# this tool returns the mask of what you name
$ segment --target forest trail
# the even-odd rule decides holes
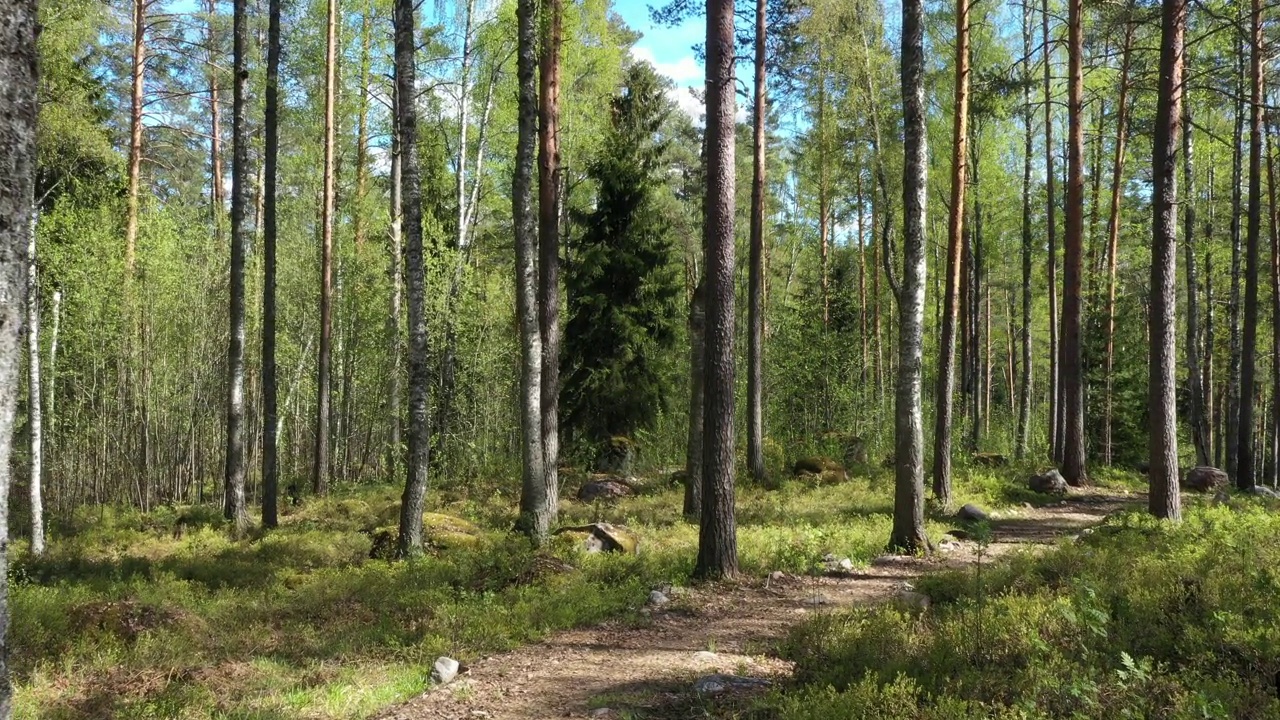
[[[841,577],[786,576],[764,579],[750,578],[736,584],[696,587],[673,593],[671,601],[639,624],[622,621],[558,633],[541,642],[480,660],[463,669],[457,680],[379,715],[377,720],[539,720],[553,718],[687,717],[704,703],[693,690],[695,679],[717,673],[769,680],[785,678],[790,672],[789,663],[771,655],[772,646],[793,626],[811,616],[845,606],[911,599],[909,581],[926,573],[972,566],[977,559],[975,542],[948,543],[930,558],[879,557],[868,566]],[[1099,522],[1112,512],[1143,503],[1145,495],[1075,489],[1062,503],[1036,508],[1026,507],[1000,512],[991,522],[993,536],[987,559],[1027,546],[1045,546]]]

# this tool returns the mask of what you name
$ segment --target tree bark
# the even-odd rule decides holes
[[[1232,247],[1230,296],[1228,301],[1229,351],[1226,386],[1223,401],[1224,436],[1226,471],[1233,480],[1238,480],[1239,409],[1241,390],[1241,351],[1240,303],[1241,289],[1240,284],[1242,251],[1241,244],[1241,190],[1242,182],[1244,110],[1244,52],[1243,39],[1237,43],[1237,99],[1233,146],[1231,236]]]
[[[0,75],[5,85],[5,102],[0,104],[0,178],[0,294],[10,300],[0,304],[0,718],[11,718],[13,695],[9,670],[8,531],[8,498],[11,479],[11,457],[13,429],[19,383],[22,319],[19,299],[26,296],[26,251],[34,210],[33,203],[36,167],[37,61],[36,39],[37,9],[34,0],[0,0]]]
[[[686,464],[686,479],[683,508],[685,517],[696,522],[700,519],[701,510],[703,475],[703,447],[705,387],[705,280],[700,280],[694,291],[690,304],[688,323],[690,342],[690,396]]]
[[[215,242],[220,245],[223,239],[222,234],[223,215],[225,211],[225,191],[223,186],[222,139],[220,98],[217,63],[215,59],[220,56],[214,24],[217,10],[216,0],[207,0],[208,28],[206,37],[208,57],[207,62],[209,73],[210,149],[210,219],[213,226]]]
[[[952,415],[955,374],[954,362],[956,326],[959,308],[958,292],[961,267],[961,238],[963,233],[968,163],[968,132],[970,56],[969,24],[970,0],[956,0],[955,105],[953,119],[953,141],[950,212],[948,226],[948,246],[946,271],[945,308],[942,318],[939,352],[932,483],[933,496],[945,508],[951,505],[952,486],[951,469]]]
[[[1046,226],[1048,238],[1047,272],[1048,284],[1049,332],[1049,402],[1048,406],[1050,454],[1054,461],[1061,461],[1061,429],[1059,425],[1061,393],[1059,358],[1057,275],[1056,198],[1055,188],[1056,180],[1053,133],[1051,86],[1052,45],[1049,32],[1049,0],[1042,0],[1042,34],[1046,180],[1047,198]]]
[[[243,534],[249,525],[245,503],[244,402],[245,370],[245,265],[246,247],[252,230],[249,225],[247,212],[250,192],[248,147],[249,143],[246,113],[248,70],[248,21],[246,0],[233,0],[233,82],[231,236],[229,319],[227,423],[224,488],[226,517],[234,523],[236,534]]]
[[[1103,429],[1103,463],[1110,466],[1112,462],[1112,440],[1114,347],[1117,258],[1120,223],[1120,206],[1122,194],[1122,180],[1128,131],[1128,101],[1130,64],[1134,30],[1134,24],[1126,14],[1123,46],[1122,50],[1115,153],[1112,170],[1112,180],[1108,226],[1107,256],[1108,278],[1106,321],[1105,389]]]
[[[926,275],[925,239],[928,159],[924,83],[924,0],[904,0],[902,7],[901,81],[904,116],[904,168],[903,187],[904,221],[903,245],[904,265],[899,302],[899,353],[895,416],[895,496],[893,526],[889,547],[905,552],[927,551],[929,547],[924,525],[924,491],[923,424],[921,402],[924,302]]]
[[[753,167],[750,228],[748,297],[748,419],[747,456],[749,472],[755,482],[762,483],[765,477],[763,449],[763,339],[764,332],[763,271],[765,196],[766,128],[768,107],[766,103],[766,0],[756,0],[754,56]],[[864,328],[864,359],[865,363],[865,332]]]
[[[544,470],[544,458],[541,402],[543,397],[541,363],[543,355],[539,314],[537,265],[538,258],[536,217],[533,210],[532,180],[537,142],[537,111],[536,0],[517,0],[517,29],[518,135],[513,176],[512,209],[516,257],[516,299],[522,351],[521,363],[521,402],[523,442],[523,471],[520,513],[516,528],[535,540],[547,536],[553,519],[547,512],[550,506],[548,495],[554,490],[546,486],[547,474]]]
[[[1153,228],[1150,318],[1151,331],[1148,402],[1150,467],[1149,478],[1149,511],[1158,518],[1180,520],[1176,408],[1176,214],[1177,210],[1176,177],[1180,109],[1183,91],[1183,58],[1186,9],[1185,0],[1163,0],[1159,88],[1153,150]]]
[[[734,410],[735,252],[734,229],[735,195],[735,63],[734,0],[708,0],[706,47],[706,167],[705,240],[706,294],[703,480],[699,549],[693,576],[704,579],[724,579],[734,577],[738,571],[734,500]]]
[[[332,311],[333,293],[333,259],[335,192],[335,160],[336,156],[335,123],[337,52],[337,32],[338,0],[327,0],[327,30],[325,80],[323,185],[321,207],[321,255],[319,311],[320,315],[320,335],[317,365],[317,401],[315,421],[315,440],[312,470],[312,487],[315,495],[326,495],[328,488],[330,453],[330,422],[333,327]]]
[[[1082,363],[1081,331],[1083,308],[1082,288],[1083,268],[1083,151],[1083,57],[1082,0],[1068,0],[1069,50],[1068,117],[1068,173],[1064,243],[1064,280],[1061,372],[1065,411],[1063,474],[1069,485],[1078,486],[1087,484],[1084,423],[1084,381]]]
[[[402,397],[401,358],[403,353],[401,332],[402,298],[402,280],[401,265],[403,246],[402,146],[399,128],[399,91],[393,82],[392,95],[392,109],[396,119],[391,129],[390,188],[390,224],[389,231],[390,249],[387,272],[391,291],[385,330],[389,359],[387,386],[387,405],[390,424],[386,450],[386,475],[394,477],[398,474],[402,451],[401,433],[403,420],[401,406]]]
[[[126,288],[135,277],[136,253],[140,206],[140,179],[143,142],[143,120],[145,89],[147,0],[133,0],[133,54],[131,66],[131,91],[130,136],[127,172],[127,205],[125,251],[125,272]]]
[[[263,307],[261,348],[262,358],[261,378],[263,399],[262,482],[262,523],[264,528],[275,528],[278,523],[278,426],[279,422],[276,345],[276,291],[277,261],[276,252],[278,223],[277,200],[277,180],[279,137],[279,68],[280,62],[281,0],[269,0],[266,82],[265,93],[263,233]]]
[[[547,505],[540,511],[553,523],[558,513],[558,469],[559,435],[558,412],[561,334],[560,323],[560,258],[559,195],[560,181],[559,126],[560,56],[562,13],[562,0],[542,0],[544,37],[541,45],[538,116],[539,260],[539,316],[542,339],[541,394],[543,467],[545,492],[540,499]],[[539,544],[545,539],[543,531],[531,535]]]
[[[1267,165],[1268,177],[1271,260],[1270,264],[1272,331],[1272,403],[1272,434],[1270,442],[1270,459],[1266,475],[1273,488],[1280,483],[1280,213],[1280,208],[1277,204],[1277,192],[1274,153],[1275,132],[1274,119],[1269,119],[1267,123]]]
[[[429,433],[427,396],[430,380],[429,376],[424,277],[421,186],[418,161],[416,97],[416,24],[413,0],[394,0],[394,51],[397,110],[396,122],[401,160],[400,165],[402,205],[401,209],[404,237],[404,269],[408,294],[409,382],[406,477],[400,512],[398,551],[402,557],[422,552],[422,517],[428,480]]]
[[[1030,94],[1031,76],[1031,41],[1032,29],[1030,3],[1023,3],[1023,58],[1024,152],[1022,206],[1022,321],[1020,332],[1022,367],[1015,456],[1020,460],[1026,457],[1029,444],[1029,429],[1032,401],[1033,364],[1031,334],[1032,292],[1031,288],[1032,250],[1031,174],[1034,149],[1032,125],[1033,113]]]
[[[1258,332],[1259,250],[1261,227],[1261,162],[1263,138],[1263,62],[1262,9],[1261,0],[1251,0],[1251,79],[1249,176],[1243,333],[1243,344],[1241,352],[1241,389],[1239,411],[1236,486],[1244,491],[1255,485],[1257,468],[1254,440],[1254,424],[1257,336]]]

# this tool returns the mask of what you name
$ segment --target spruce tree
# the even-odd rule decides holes
[[[674,344],[680,283],[672,253],[670,223],[662,209],[663,163],[667,144],[659,131],[671,109],[660,79],[648,63],[635,63],[626,72],[621,92],[613,99],[611,125],[598,156],[591,162],[587,173],[598,189],[594,209],[577,217],[581,230],[571,244],[564,275],[568,309],[563,360],[561,406],[568,438],[582,449],[601,449],[612,436],[632,437],[636,431],[651,427],[666,405],[667,395],[659,355]]]

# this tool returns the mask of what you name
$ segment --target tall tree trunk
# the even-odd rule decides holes
[[[394,6],[394,51],[397,106],[396,128],[400,147],[401,209],[404,237],[404,262],[408,299],[409,367],[409,413],[405,487],[401,504],[398,541],[398,552],[402,557],[422,552],[422,517],[428,480],[429,433],[427,393],[430,381],[429,377],[424,277],[421,187],[417,149],[416,78],[416,24],[413,0],[396,0]]]
[[[1223,433],[1216,430],[1218,405],[1221,401],[1220,397],[1215,398],[1214,350],[1215,344],[1214,301],[1212,289],[1212,254],[1209,247],[1206,247],[1204,256],[1205,266],[1205,326],[1203,387],[1205,395],[1204,405],[1206,416],[1206,424],[1209,434],[1207,445],[1213,448],[1214,465],[1220,467],[1223,459]],[[1212,200],[1213,168],[1210,164],[1209,181],[1208,215],[1210,219],[1206,223],[1206,239],[1212,239],[1212,227],[1213,207]]]
[[[317,367],[317,397],[312,482],[313,492],[317,495],[327,494],[330,467],[330,422],[333,327],[332,311],[333,295],[333,258],[336,163],[335,122],[337,55],[337,34],[338,0],[327,0],[327,30],[325,80],[323,185],[321,207],[320,331]]]
[[[1082,0],[1068,0],[1069,50],[1068,119],[1068,173],[1064,246],[1064,286],[1060,368],[1065,412],[1063,475],[1069,484],[1078,486],[1087,483],[1084,422],[1084,385],[1081,334],[1083,307],[1082,289],[1083,267],[1083,151],[1083,57]]]
[[[1239,411],[1241,388],[1240,276],[1241,272],[1241,218],[1244,110],[1244,63],[1245,51],[1242,38],[1237,44],[1237,98],[1233,145],[1231,236],[1232,247],[1230,296],[1228,301],[1229,351],[1226,386],[1223,401],[1224,439],[1227,473],[1234,480],[1238,479]]]
[[[735,63],[734,0],[708,0],[706,47],[706,165],[705,240],[706,294],[703,480],[699,549],[693,576],[706,579],[733,578],[738,571],[734,500],[734,399],[735,376],[734,336],[736,320],[734,286],[735,262],[734,220],[735,196]]]
[[[1032,297],[1031,285],[1032,255],[1031,173],[1034,149],[1032,128],[1033,112],[1030,95],[1031,73],[1031,42],[1032,28],[1030,3],[1024,3],[1022,20],[1023,26],[1023,59],[1024,151],[1022,207],[1022,321],[1020,332],[1022,367],[1015,456],[1019,459],[1026,458],[1029,442],[1029,429],[1032,401],[1033,362],[1031,336],[1031,319]]]
[[[245,363],[245,264],[246,248],[251,232],[247,212],[250,192],[248,147],[249,141],[246,114],[248,71],[248,21],[246,0],[233,0],[233,81],[231,236],[229,319],[227,422],[224,486],[226,518],[234,522],[236,533],[242,535],[248,526],[245,496],[244,409]]]
[[[971,0],[956,0],[955,105],[953,119],[953,144],[945,301],[939,349],[932,488],[936,500],[945,508],[951,505],[952,485],[951,468],[952,416],[955,375],[954,361],[956,324],[959,310],[959,279],[961,268],[961,238],[964,231],[964,220],[968,163],[968,130],[970,63],[969,17]]]
[[[1178,521],[1181,517],[1178,471],[1176,396],[1176,262],[1177,202],[1176,177],[1180,108],[1183,92],[1183,60],[1186,11],[1185,0],[1164,0],[1162,4],[1162,35],[1157,110],[1153,149],[1153,227],[1150,320],[1151,331],[1148,404],[1150,438],[1149,510],[1156,517]]]
[[[1237,487],[1246,490],[1255,485],[1257,468],[1254,440],[1254,422],[1257,336],[1258,332],[1259,248],[1261,228],[1261,161],[1263,138],[1263,58],[1262,9],[1261,0],[1252,0],[1251,7],[1251,98],[1248,215],[1246,257],[1241,386],[1238,428],[1237,473],[1235,478]]]
[[[749,471],[757,483],[763,482],[765,474],[763,450],[763,343],[764,328],[763,273],[765,197],[766,129],[768,107],[766,103],[766,0],[756,0],[754,56],[753,170],[751,203],[748,296],[748,419],[747,458]],[[865,326],[863,358],[865,366]]]
[[[1112,442],[1114,346],[1117,258],[1120,223],[1120,206],[1123,188],[1122,183],[1128,128],[1128,101],[1130,64],[1135,25],[1126,14],[1124,38],[1122,51],[1115,151],[1113,165],[1107,247],[1106,251],[1108,274],[1106,321],[1105,390],[1103,427],[1103,462],[1110,467],[1112,462]]]
[[[1192,440],[1195,448],[1198,465],[1207,466],[1211,464],[1207,427],[1203,405],[1204,395],[1201,383],[1203,377],[1201,368],[1197,266],[1195,232],[1196,223],[1191,109],[1189,94],[1184,92],[1182,110],[1182,129],[1183,169],[1185,189],[1184,233],[1187,293],[1187,348],[1186,355],[1188,367],[1189,410]]]
[[[523,472],[520,511],[517,528],[532,538],[546,538],[553,519],[547,512],[553,488],[547,488],[544,461],[542,418],[542,337],[539,320],[537,218],[534,213],[532,179],[537,148],[537,121],[538,101],[536,39],[536,0],[517,0],[517,31],[518,132],[512,193],[516,264],[516,299],[522,350],[521,379],[521,402],[523,441]]]
[[[703,447],[705,387],[704,367],[705,363],[705,280],[699,280],[691,299],[688,320],[690,343],[690,396],[686,464],[686,479],[683,508],[685,517],[696,522],[700,519],[703,481]]]
[[[926,224],[928,159],[924,86],[924,0],[903,0],[902,10],[901,84],[904,114],[903,243],[904,268],[899,299],[899,353],[895,416],[895,496],[893,526],[889,546],[907,552],[927,550],[929,545],[924,526],[924,459],[921,397],[923,341],[924,295],[926,276],[924,233]]]
[[[11,477],[11,457],[13,430],[19,382],[22,320],[19,299],[25,297],[27,234],[32,223],[36,164],[37,72],[36,32],[37,12],[35,0],[0,0],[0,74],[5,84],[5,102],[0,105],[0,187],[0,294],[11,300],[0,304],[0,718],[11,718],[13,695],[9,670],[8,527],[8,498]]]
[[[127,176],[127,207],[125,249],[125,262],[126,288],[135,277],[136,251],[140,206],[140,181],[143,138],[143,123],[145,88],[147,8],[149,0],[133,0],[133,56],[131,66],[131,90],[130,135]]]
[[[390,187],[390,224],[389,229],[390,249],[387,272],[391,291],[385,331],[389,361],[386,395],[390,423],[385,462],[387,476],[397,476],[402,457],[401,434],[403,420],[401,406],[403,392],[401,375],[402,339],[400,328],[402,311],[401,302],[402,277],[401,266],[403,248],[402,147],[399,128],[399,98],[398,83],[392,83],[392,107],[395,118],[391,130]]]
[[[276,346],[276,286],[277,262],[276,253],[278,222],[277,203],[277,178],[279,139],[279,81],[281,17],[281,0],[269,0],[269,9],[265,98],[265,125],[263,215],[263,295],[261,352],[262,358],[263,432],[261,465],[262,479],[262,523],[264,528],[275,528],[278,523],[278,427],[279,423]]]
[[[206,9],[208,15],[207,44],[207,61],[209,76],[210,146],[210,217],[214,232],[215,243],[220,245],[222,241],[223,216],[225,212],[225,193],[223,184],[222,141],[220,95],[217,60],[220,55],[214,23],[217,11],[216,0],[207,0]]]
[[[1042,34],[1045,141],[1048,253],[1047,265],[1049,320],[1049,403],[1048,407],[1050,454],[1055,461],[1061,461],[1060,449],[1062,433],[1059,425],[1061,394],[1059,358],[1057,275],[1056,198],[1055,185],[1056,181],[1053,133],[1051,86],[1052,43],[1049,32],[1049,0],[1042,0]]]
[[[1271,260],[1270,264],[1272,332],[1272,404],[1272,429],[1270,462],[1266,476],[1273,487],[1280,483],[1280,208],[1277,204],[1277,192],[1274,153],[1275,134],[1274,118],[1267,122],[1267,155]]]
[[[30,433],[30,488],[31,534],[30,552],[35,556],[43,556],[45,549],[44,520],[42,486],[43,473],[42,458],[43,443],[41,401],[43,397],[40,385],[41,358],[40,341],[40,310],[36,236],[38,213],[33,198],[28,232],[27,257],[27,272],[26,321],[28,348],[28,402]]]
[[[539,246],[540,254],[539,273],[540,329],[542,336],[541,396],[543,464],[545,493],[542,499],[546,505],[542,512],[553,523],[558,513],[558,468],[559,434],[558,412],[561,333],[559,276],[560,262],[559,192],[560,184],[559,124],[560,62],[561,29],[563,9],[561,0],[542,0],[544,37],[541,46],[539,82],[538,128]],[[539,544],[544,538],[544,532],[537,532],[531,536]]]

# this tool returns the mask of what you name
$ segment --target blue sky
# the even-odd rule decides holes
[[[703,112],[702,104],[690,94],[689,89],[702,87],[704,83],[704,67],[694,56],[693,46],[705,41],[705,17],[700,14],[675,28],[655,27],[650,20],[649,6],[665,4],[664,0],[614,0],[613,9],[631,28],[644,34],[633,48],[633,56],[651,63],[659,73],[671,79],[678,87],[670,94],[679,106],[696,120]]]

